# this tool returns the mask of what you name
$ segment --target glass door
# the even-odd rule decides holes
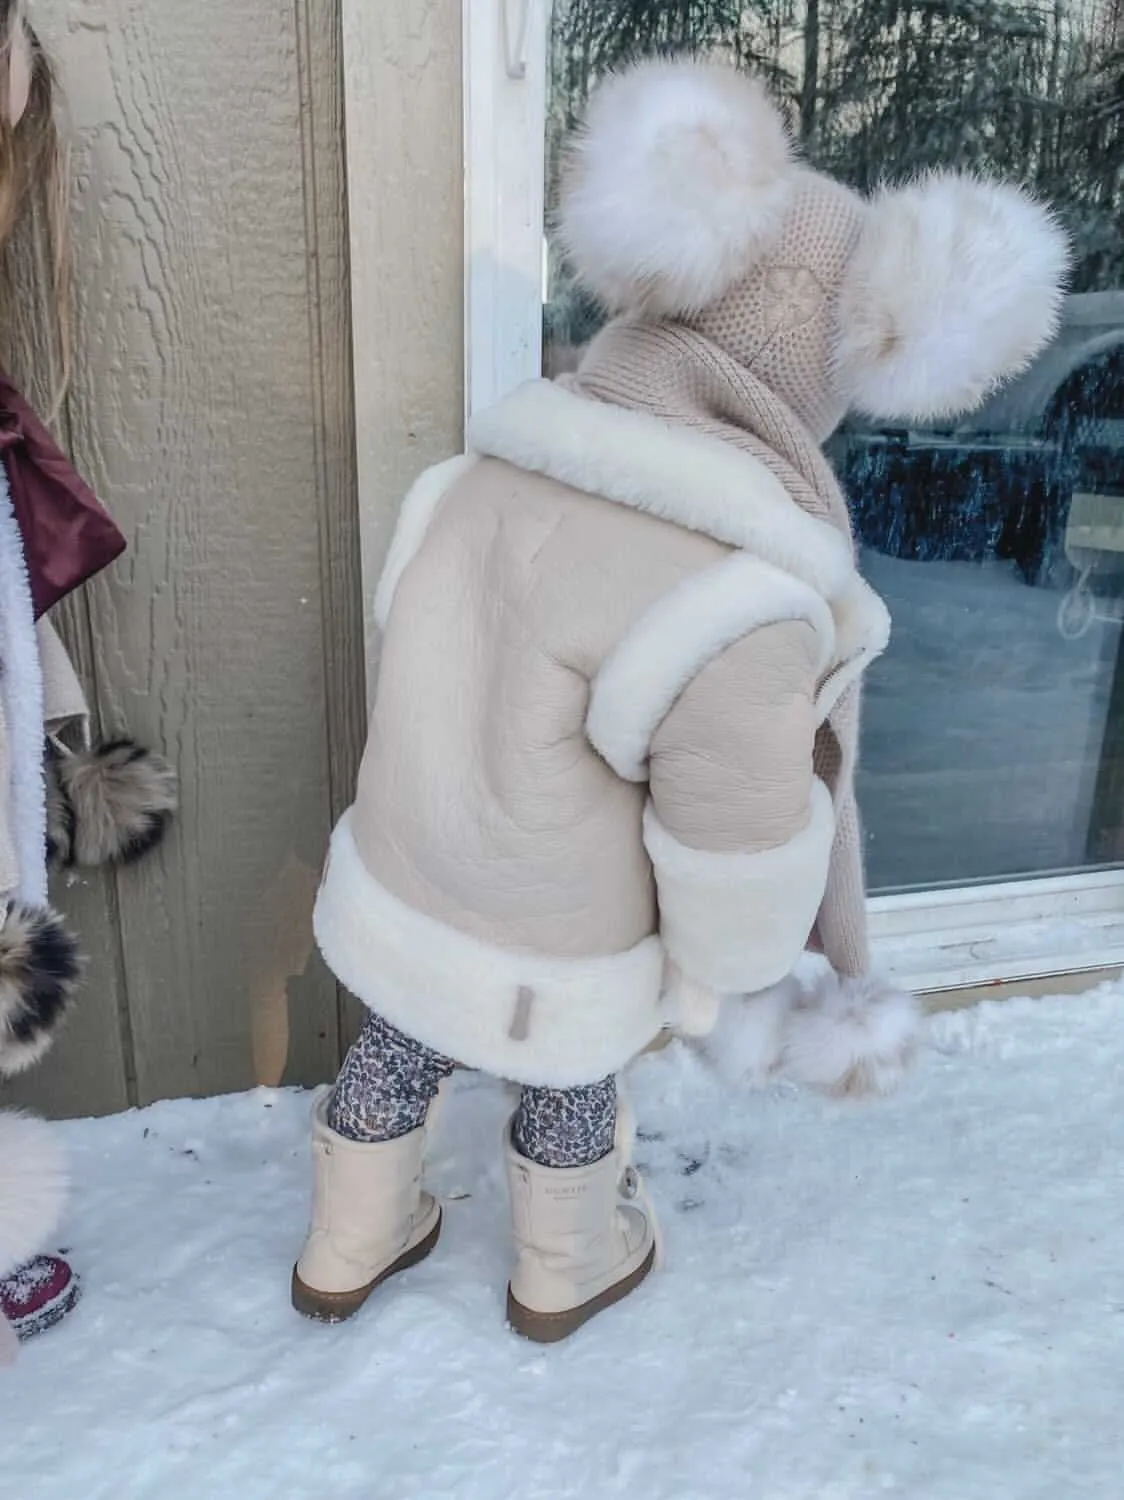
[[[468,131],[469,365],[486,371],[478,387],[500,395],[487,356],[497,344],[508,357],[499,387],[539,370],[539,328],[525,328],[536,277],[542,289],[542,370],[548,375],[574,368],[602,316],[575,288],[550,231],[563,140],[599,77],[630,58],[664,52],[712,56],[767,73],[806,158],[864,191],[941,166],[1018,179],[1055,206],[1074,239],[1075,271],[1059,338],[1030,371],[965,421],[910,431],[851,420],[831,443],[831,457],[848,493],[865,572],[894,614],[893,645],[868,676],[860,778],[875,933],[888,966],[921,989],[1124,963],[1124,69],[1124,6],[1117,0],[749,0],[502,0],[494,11],[466,0],[466,102],[485,100],[495,138]],[[494,162],[514,150],[527,171],[527,120],[545,118],[545,148],[525,186],[495,184]],[[473,277],[500,265],[489,297],[473,297]]]

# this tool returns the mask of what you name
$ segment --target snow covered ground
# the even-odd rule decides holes
[[[345,1328],[308,1326],[288,1310],[286,1283],[305,1217],[305,1096],[285,1091],[163,1105],[119,1118],[67,1125],[78,1187],[66,1238],[88,1289],[80,1310],[0,1377],[0,1494],[11,1500],[549,1500],[626,1496],[652,1500],[1069,1500],[1118,1500],[1124,1489],[1124,988],[1085,997],[994,1005],[938,1019],[922,1068],[899,1099],[861,1109],[834,1107],[784,1090],[752,1095],[724,1083],[695,1055],[677,1046],[640,1064],[631,1084],[643,1134],[641,1155],[664,1215],[669,1266],[648,1288],[566,1345],[546,1353],[516,1341],[501,1321],[507,1246],[497,1143],[506,1101],[496,1086],[466,1077],[444,1123],[434,1178],[449,1198],[446,1238],[436,1255]]]

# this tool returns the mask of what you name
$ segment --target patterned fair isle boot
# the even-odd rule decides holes
[[[66,1261],[58,1256],[41,1255],[0,1280],[0,1317],[4,1318],[21,1342],[27,1341],[57,1324],[71,1312],[79,1300],[81,1288],[79,1280]]]

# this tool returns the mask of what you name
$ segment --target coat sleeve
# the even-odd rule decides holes
[[[805,584],[741,554],[686,581],[639,622],[603,668],[594,687],[587,729],[594,744],[621,776],[649,784],[643,837],[657,886],[662,941],[682,977],[702,991],[744,994],[765,988],[787,975],[807,943],[825,890],[835,826],[831,794],[813,770],[820,690],[835,653],[834,621],[828,605]]]
[[[831,794],[812,772],[816,724],[817,644],[811,625],[792,620],[763,627],[726,649],[689,683],[653,736],[649,764],[650,797],[644,823],[645,842],[657,883],[663,942],[671,957],[688,979],[717,992],[752,992],[787,975],[807,943],[824,891],[835,833]]]

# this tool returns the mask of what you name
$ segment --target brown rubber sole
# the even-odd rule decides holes
[[[557,1313],[540,1313],[527,1308],[517,1301],[509,1286],[507,1301],[508,1323],[517,1334],[537,1344],[553,1344],[565,1340],[597,1315],[620,1302],[644,1282],[653,1270],[656,1259],[656,1248],[654,1244],[646,1259],[633,1273],[580,1307]]]
[[[393,1277],[421,1263],[432,1253],[438,1243],[442,1228],[443,1216],[439,1213],[435,1226],[423,1240],[405,1252],[381,1274],[364,1286],[349,1292],[337,1293],[322,1292],[310,1287],[302,1281],[294,1267],[291,1288],[291,1298],[294,1309],[303,1316],[321,1322],[333,1324],[347,1320],[360,1310],[372,1294],[382,1285]]]

